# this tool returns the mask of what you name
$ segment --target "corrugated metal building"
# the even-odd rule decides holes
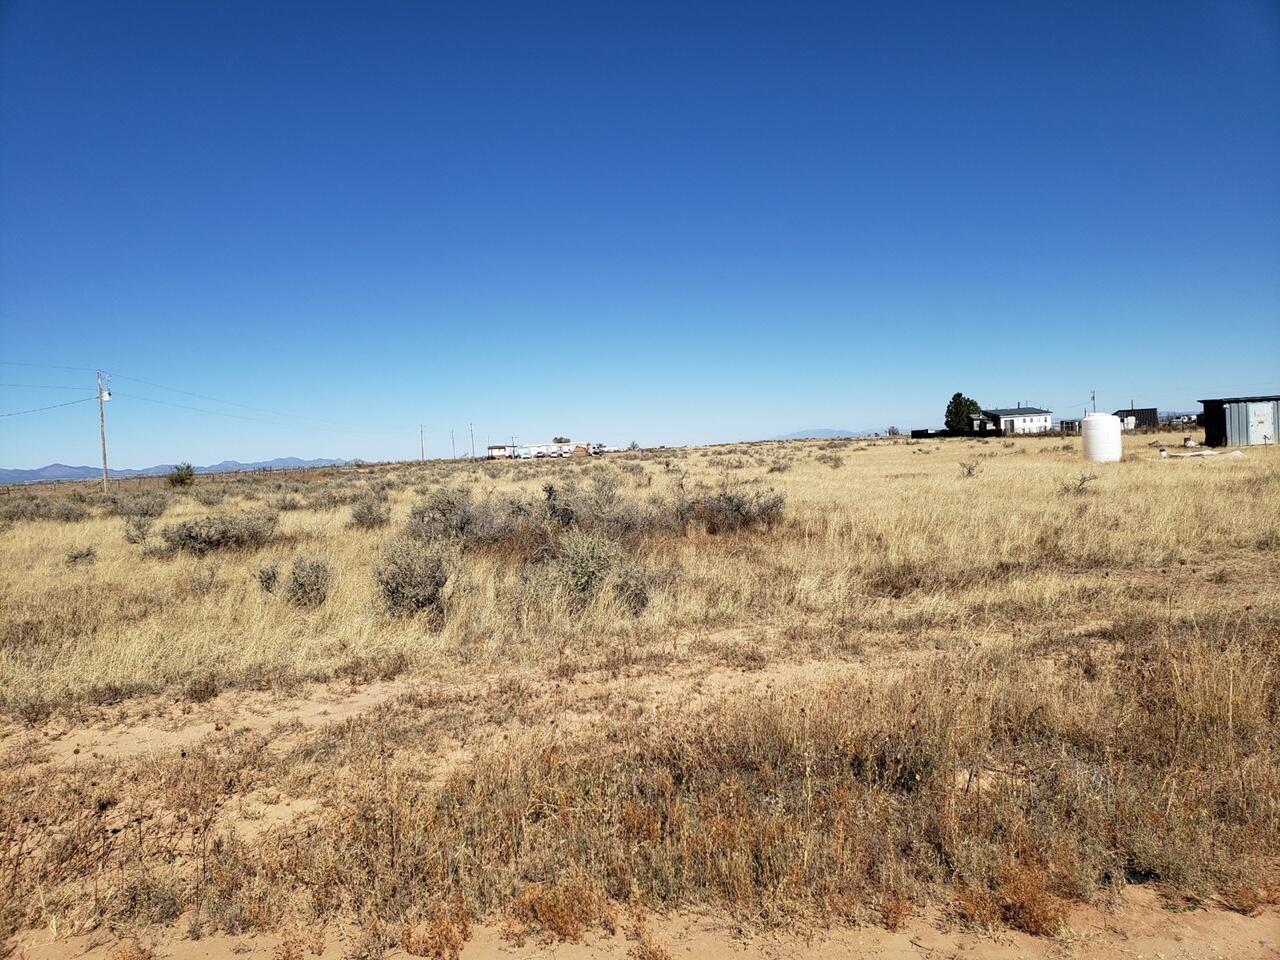
[[[1204,410],[1200,420],[1205,430],[1205,441],[1207,446],[1268,444],[1277,442],[1277,428],[1280,424],[1280,395],[1241,397],[1201,400]]]

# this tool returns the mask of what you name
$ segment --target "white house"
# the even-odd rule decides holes
[[[1006,435],[1044,433],[1052,430],[1051,411],[1039,408],[1020,405],[1014,408],[1000,408],[981,411],[984,416]]]

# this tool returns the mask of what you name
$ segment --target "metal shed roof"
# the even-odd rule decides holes
[[[1202,404],[1215,403],[1261,402],[1268,402],[1280,400],[1280,394],[1275,394],[1271,395],[1266,395],[1239,397],[1231,397],[1202,400],[1196,401]]]

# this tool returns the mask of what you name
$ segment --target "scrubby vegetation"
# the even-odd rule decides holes
[[[230,478],[173,491],[162,477],[107,494],[87,486],[15,493],[0,501],[0,704],[11,727],[0,775],[0,935],[23,929],[144,930],[179,919],[191,933],[356,931],[350,953],[457,951],[477,920],[502,917],[517,930],[571,939],[635,912],[693,907],[725,912],[746,925],[856,921],[898,926],[930,904],[957,925],[1057,935],[1076,904],[1112,902],[1129,884],[1150,884],[1173,904],[1212,904],[1250,914],[1280,898],[1280,673],[1280,463],[1274,450],[1194,463],[1138,457],[1084,474],[1060,441],[1018,438],[1012,448],[972,441],[796,443],[616,454],[599,461],[421,464]],[[360,692],[374,679],[395,695],[327,726],[223,730],[146,757],[59,756],[60,730],[87,731],[88,717],[168,709],[198,725],[249,696],[306,696],[309,681]],[[245,813],[278,795],[306,801],[295,816]]]
[[[170,549],[200,554],[215,550],[262,547],[270,538],[278,522],[276,513],[260,511],[246,514],[219,514],[182,522],[164,527],[161,537]]]

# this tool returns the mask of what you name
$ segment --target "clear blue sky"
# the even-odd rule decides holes
[[[85,371],[0,366],[0,382],[84,388],[0,387],[0,413],[90,396],[93,367],[256,407],[353,425],[356,429],[248,410],[117,378],[109,418],[115,465],[299,456],[416,457],[422,420],[432,455],[449,454],[448,435],[539,440],[557,433],[609,442],[678,443],[757,438],[813,426],[877,429],[935,424],[957,388],[994,407],[1025,401],[1075,415],[1093,387],[1101,405],[1193,409],[1200,396],[1280,390],[1280,5],[1273,2],[737,3],[307,3],[11,0],[0,5],[0,359],[83,367]],[[97,460],[96,403],[0,419],[0,466]],[[142,397],[259,419],[237,419],[143,401]]]

